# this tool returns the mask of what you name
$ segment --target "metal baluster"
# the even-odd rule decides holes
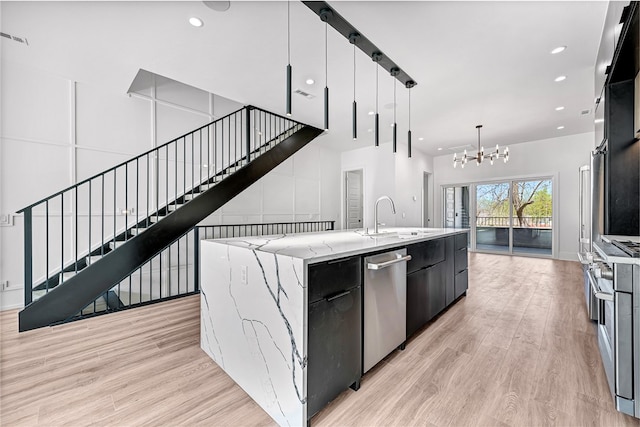
[[[246,121],[245,125],[246,141],[245,145],[246,147],[246,164],[249,164],[251,160],[250,156],[251,150],[251,123],[250,119],[251,109],[247,108],[246,111]]]
[[[186,167],[187,163],[186,158],[186,137],[182,137],[183,143],[183,191],[182,195],[186,194]],[[174,204],[175,208],[174,210],[177,210],[178,201],[177,194],[174,200]]]
[[[147,155],[146,158],[146,208],[145,217],[146,215],[145,227],[149,227],[150,216],[149,213],[149,201],[150,197],[149,186],[149,177],[150,173],[149,164],[149,155]],[[156,194],[157,194],[158,190],[157,185],[156,188]],[[158,157],[156,153],[156,160],[157,158]],[[156,195],[156,199],[157,199],[158,196]],[[156,176],[157,174],[157,169],[156,171]]]
[[[164,204],[165,206],[169,206],[169,144],[165,145],[166,151],[166,169],[164,173],[166,180],[166,184],[164,190],[164,195],[165,199],[164,200]],[[159,207],[156,211],[156,222],[158,221],[158,217],[160,209]]]
[[[193,264],[194,268],[194,291],[199,293],[200,288],[199,283],[200,279],[199,275],[200,257],[200,227],[196,226],[194,229],[194,260]],[[206,228],[205,230],[205,237],[206,235]]]
[[[74,188],[75,193],[74,195],[75,221],[74,239],[75,247],[75,254],[74,271],[77,275],[78,267],[78,188],[76,185]]]
[[[135,222],[136,232],[136,237],[139,233],[139,175],[140,177],[139,168],[139,157],[137,157],[136,160],[136,218]]]
[[[24,298],[25,306],[31,303],[33,299],[33,288],[32,249],[32,208],[27,208],[23,210],[24,226]],[[48,253],[48,247],[47,249],[47,255]],[[48,277],[48,270],[47,275]]]
[[[61,266],[59,280],[59,284],[63,282],[64,280],[63,276],[64,268],[64,205],[63,201],[64,193],[60,193],[61,203],[61,257]]]
[[[113,205],[113,236],[114,248],[115,250],[116,228],[116,208],[117,202],[116,198],[117,190],[117,171],[115,168],[113,171],[114,179],[113,186],[114,190]]]
[[[221,141],[222,139],[221,146],[221,157],[220,155],[221,163],[221,173],[223,176],[224,172],[224,119],[222,119],[221,122]]]
[[[189,234],[188,232],[185,236],[185,293],[188,293],[189,285],[188,263],[189,257]]]
[[[153,295],[153,256],[149,261],[149,282],[150,294]],[[140,275],[140,280],[141,282],[142,278]]]
[[[100,252],[101,256],[104,256],[104,232],[105,226],[104,215],[105,211],[104,204],[104,179],[105,175],[103,173],[101,176],[101,245]]]
[[[178,239],[177,242],[177,293],[179,296],[180,292],[180,239]]]
[[[91,240],[92,228],[92,179],[88,183],[89,187],[88,206],[88,258],[90,259],[92,248]],[[89,261],[85,258],[85,263],[88,267]],[[48,278],[48,272],[47,275]]]
[[[125,204],[124,209],[125,213],[124,232],[124,240],[127,241],[128,239],[128,184],[128,163],[125,163]]]
[[[45,273],[46,281],[45,288],[47,294],[49,290],[49,202],[48,198],[45,202],[45,241],[46,245],[45,250]],[[25,290],[30,282],[25,281]],[[30,256],[28,261],[31,261]],[[25,256],[25,262],[27,259]],[[31,295],[31,289],[30,292]]]
[[[174,202],[177,198],[178,178],[178,140],[176,140],[175,143],[174,155],[175,169],[175,176],[174,197]],[[165,202],[165,215],[168,215],[168,208],[170,204],[168,198]]]

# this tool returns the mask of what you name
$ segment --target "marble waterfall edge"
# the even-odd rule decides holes
[[[227,245],[209,241],[202,241],[201,246],[201,348],[281,426],[297,426],[306,424],[306,352],[304,336],[306,329],[306,297],[304,261],[298,258]]]

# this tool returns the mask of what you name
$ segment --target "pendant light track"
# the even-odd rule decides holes
[[[379,48],[336,11],[326,1],[302,1],[302,3],[319,16],[325,22],[349,40],[350,35],[355,33],[359,35],[357,46],[366,56],[371,58],[374,53],[378,53],[382,56],[378,64],[389,73],[391,69],[396,68],[401,71],[394,77],[405,87],[408,81],[412,81],[415,87],[417,83],[397,64],[387,55],[382,52]],[[325,20],[322,15],[327,15],[328,11],[332,15]]]

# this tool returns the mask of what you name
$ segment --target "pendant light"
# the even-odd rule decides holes
[[[372,55],[372,59],[375,63],[376,71],[376,86],[375,95],[376,99],[375,104],[375,111],[374,134],[375,146],[378,147],[379,145],[379,124],[378,101],[378,72],[379,66],[378,64],[382,58],[382,54],[379,52],[374,52]]]
[[[412,158],[412,145],[411,147],[412,142],[411,137],[412,137],[411,130],[411,88],[415,86],[415,82],[411,80],[410,80],[406,82],[406,87],[409,89],[408,94],[408,128],[409,126],[407,142],[408,142],[408,158]]]
[[[393,100],[394,119],[393,128],[393,153],[396,153],[397,149],[397,132],[396,109],[396,86],[397,80],[395,77],[399,74],[400,70],[395,67],[391,69],[390,74],[393,78],[394,85],[393,90],[394,95]]]
[[[329,9],[323,9],[320,13],[320,18],[325,24],[325,77],[324,100],[324,130],[327,131],[329,130],[329,99],[328,76],[328,22],[333,15],[332,11]]]
[[[509,156],[509,150],[507,146],[501,154],[499,151],[499,147],[497,144],[495,151],[487,154],[484,153],[484,147],[480,143],[480,131],[483,126],[478,124],[476,127],[478,134],[478,150],[476,156],[468,156],[466,149],[463,154],[459,159],[456,154],[454,154],[453,163],[454,169],[459,162],[464,169],[465,164],[470,160],[476,160],[476,164],[478,167],[482,163],[483,159],[489,159],[492,166],[495,159],[504,159],[504,163],[507,163]]]
[[[353,140],[357,140],[357,113],[356,90],[356,44],[360,36],[358,33],[353,33],[349,35],[349,40],[353,45],[353,95],[352,118],[352,136]]]
[[[288,64],[286,68],[287,83],[286,106],[286,115],[291,117],[292,111],[292,68],[290,62],[290,0],[288,0],[287,3],[287,50]]]

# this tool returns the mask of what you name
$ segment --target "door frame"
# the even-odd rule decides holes
[[[361,191],[362,199],[362,227],[364,230],[367,218],[366,215],[365,202],[366,204],[365,179],[365,167],[352,167],[354,168],[344,169],[341,172],[341,179],[342,183],[341,188],[341,217],[342,229],[346,231],[348,222],[347,217],[348,212],[346,199],[347,195],[347,173],[350,172],[361,171],[362,181]]]
[[[477,197],[476,186],[479,184],[488,184],[506,182],[509,184],[509,194],[512,190],[512,181],[551,180],[552,184],[552,204],[553,208],[552,217],[552,221],[554,225],[552,231],[552,253],[550,256],[546,255],[530,254],[518,252],[513,254],[512,249],[512,227],[509,228],[510,237],[509,238],[510,243],[508,251],[479,251],[479,252],[486,253],[508,255],[558,259],[559,253],[559,214],[560,210],[558,194],[559,177],[557,172],[529,175],[511,176],[499,178],[474,181],[466,181],[444,184],[440,184],[440,205],[441,227],[444,227],[444,217],[445,195],[444,190],[446,187],[465,186],[469,186],[470,198],[470,251],[478,252],[476,248],[476,223]],[[512,210],[512,204],[510,198],[510,213]]]
[[[433,219],[434,213],[433,207],[435,198],[434,197],[433,172],[423,171],[422,176],[422,196],[421,219],[421,223],[423,228],[434,228],[434,223]],[[427,211],[425,214],[425,198],[427,203]],[[425,187],[425,177],[428,184]],[[425,215],[427,220],[431,221],[425,221]]]

